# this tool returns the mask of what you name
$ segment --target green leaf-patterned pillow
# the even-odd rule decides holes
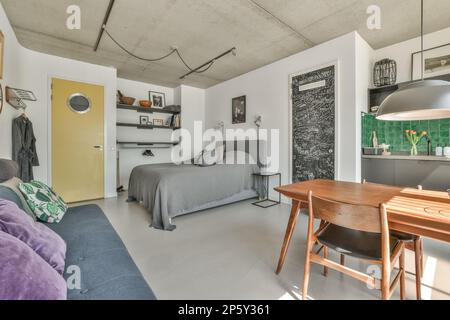
[[[67,205],[62,198],[55,193],[49,186],[37,181],[32,181],[29,183],[20,183],[19,188],[26,200],[30,208],[39,220],[49,223],[59,223],[68,209]]]

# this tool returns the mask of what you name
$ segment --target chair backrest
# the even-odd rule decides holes
[[[309,196],[310,210],[313,217],[330,223],[336,225],[350,229],[367,232],[378,233],[382,233],[384,221],[387,221],[385,205],[382,205],[378,208],[367,206],[350,204],[333,201],[314,196],[310,191]]]

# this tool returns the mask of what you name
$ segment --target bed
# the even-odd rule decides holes
[[[258,197],[259,182],[254,179],[253,173],[259,172],[260,168],[255,164],[219,164],[205,167],[191,164],[176,165],[168,162],[168,164],[158,164],[142,165],[134,168],[130,177],[128,192],[128,202],[138,201],[151,213],[153,228],[171,231],[177,227],[172,223],[172,219],[179,216],[228,204]]]

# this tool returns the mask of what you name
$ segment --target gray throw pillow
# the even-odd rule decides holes
[[[12,191],[17,195],[20,200],[23,209],[32,219],[36,221],[36,217],[34,213],[30,208],[26,200],[19,189],[19,185],[23,182],[18,178],[15,177],[11,179],[2,183],[0,183],[0,186],[6,187]]]
[[[4,182],[16,176],[18,171],[18,167],[17,163],[11,160],[4,159],[0,159],[0,182]]]

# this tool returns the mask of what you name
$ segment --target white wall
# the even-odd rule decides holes
[[[386,58],[392,59],[396,61],[398,71],[397,82],[405,82],[411,80],[411,58],[412,53],[420,51],[421,47],[420,37],[406,41],[383,48],[376,50],[373,57],[374,61],[377,61]],[[424,44],[425,49],[436,47],[450,42],[450,27],[436,32],[425,35]]]
[[[142,155],[144,149],[123,149],[119,149],[120,159],[120,182],[127,190],[128,186],[129,177],[133,168],[139,165],[159,163],[166,163],[171,162],[171,149],[164,149],[150,148],[156,157],[146,157]],[[165,94],[166,101],[166,105],[170,105],[174,104],[174,89],[145,83],[118,78],[117,81],[117,88],[126,96],[134,97],[138,100],[134,103],[137,105],[140,100],[149,100],[149,91],[161,92]],[[117,127],[117,140],[120,141],[140,142],[159,141],[171,141],[171,137],[172,131],[163,129],[147,130],[140,130],[135,128]],[[144,114],[126,110],[117,110],[117,118],[118,122],[133,123],[139,123],[140,116],[148,116],[152,122],[155,118],[166,120],[172,116],[164,114]]]
[[[263,129],[280,129],[280,169],[283,175],[283,183],[290,183],[289,173],[290,167],[288,158],[289,152],[289,75],[325,65],[334,62],[338,62],[338,128],[338,178],[342,180],[358,181],[360,174],[360,149],[356,137],[360,129],[358,125],[359,111],[357,104],[362,104],[367,87],[367,83],[356,88],[357,72],[356,60],[357,56],[364,62],[364,68],[370,68],[365,64],[368,58],[364,56],[366,49],[362,44],[363,40],[354,32],[353,32],[248,73],[236,78],[217,85],[206,90],[206,122],[207,128],[213,127],[220,121],[224,121],[227,128],[249,128],[254,127],[253,120],[258,114],[263,116]],[[243,125],[231,125],[231,99],[241,95],[247,95],[247,123]],[[369,70],[357,74],[359,79],[365,79]]]
[[[3,62],[3,77],[0,81],[4,91],[6,86],[16,87],[20,86],[21,81],[21,77],[23,73],[23,67],[20,63],[20,55],[22,48],[19,44],[12,28],[0,2],[0,30],[3,32],[5,40]],[[12,143],[11,139],[12,121],[15,117],[19,116],[21,112],[16,110],[8,105],[4,98],[3,110],[0,116],[0,158],[10,158],[12,153]]]
[[[358,34],[356,34],[356,41],[355,48],[356,52],[355,59],[356,66],[355,71],[355,95],[356,107],[355,114],[356,128],[354,139],[352,140],[358,148],[356,149],[355,158],[355,165],[356,163],[355,172],[356,174],[355,181],[361,181],[361,157],[362,135],[361,112],[368,112],[368,90],[372,85],[372,77],[373,57],[374,51],[370,45]]]
[[[205,90],[193,87],[182,85],[176,89],[176,96],[179,101],[182,107],[182,111],[181,116],[182,122],[181,124],[183,129],[189,131],[192,140],[191,147],[191,153],[186,152],[185,155],[184,160],[189,160],[201,152],[201,150],[195,150],[194,137],[194,126],[195,122],[201,122],[203,126],[202,131],[204,131],[205,117],[205,102],[206,104]],[[199,144],[199,148],[203,145]]]
[[[50,82],[52,77],[102,85],[105,89],[105,197],[112,197],[116,195],[116,120],[115,103],[116,99],[117,75],[116,69],[86,63],[35,52],[22,47],[17,41],[13,31],[2,7],[0,7],[0,25],[7,41],[5,47],[6,52],[4,61],[5,69],[5,77],[1,84],[33,91],[37,98],[37,102],[27,102],[28,107],[26,113],[33,125],[37,141],[36,146],[41,166],[34,168],[35,178],[51,185],[51,124]],[[0,157],[11,158],[11,127],[12,119],[20,115],[22,111],[17,111],[5,103],[4,111],[0,116]]]
[[[26,75],[21,82],[22,87],[34,92],[39,101],[28,103],[27,116],[32,120],[37,142],[36,144],[41,165],[34,170],[36,179],[52,184],[51,170],[52,166],[51,159],[51,115],[50,86],[52,78],[56,78],[100,85],[104,86],[105,116],[105,141],[104,145],[105,155],[105,197],[114,197],[116,193],[116,115],[115,111],[116,91],[116,69],[85,63],[36,52],[23,48],[21,63],[26,71]]]

